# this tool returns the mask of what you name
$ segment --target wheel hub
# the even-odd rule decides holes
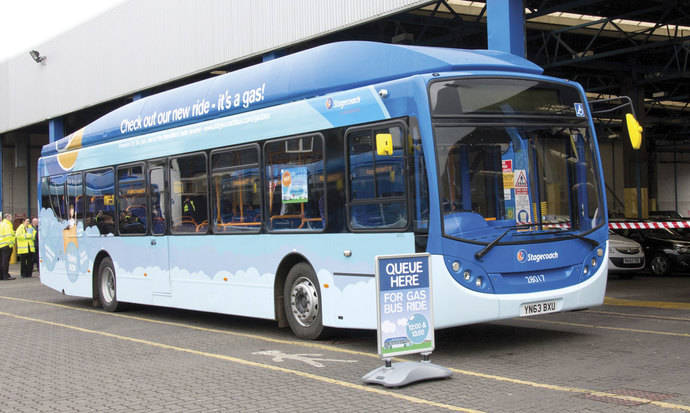
[[[115,288],[114,281],[115,279],[113,271],[109,268],[105,268],[101,276],[102,283],[101,287],[103,294],[103,298],[109,303],[113,301],[115,294]]]
[[[291,309],[298,323],[304,327],[309,327],[316,319],[318,315],[319,304],[318,293],[314,284],[307,277],[300,277],[292,286],[290,299]]]

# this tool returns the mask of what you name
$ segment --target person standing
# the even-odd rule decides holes
[[[21,266],[21,278],[30,278],[32,275],[32,262],[33,254],[35,251],[33,240],[33,229],[30,224],[30,221],[27,217],[18,227],[15,234],[17,249],[17,253]]]
[[[0,223],[0,279],[5,280],[13,280],[16,278],[9,275],[9,263],[15,240],[15,234],[11,221],[13,216],[9,213],[6,213],[3,220]]]
[[[36,263],[36,271],[40,271],[39,258],[39,239],[38,232],[39,226],[38,228],[39,221],[37,217],[33,217],[31,224],[34,230],[34,244],[35,252],[33,255],[33,260],[31,266],[33,272],[33,264]]]

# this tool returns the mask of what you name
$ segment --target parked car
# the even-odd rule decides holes
[[[673,269],[681,271],[690,271],[690,240],[674,229],[668,228],[662,228],[660,229],[626,229],[614,230],[618,234],[624,236],[640,243],[643,249],[648,269],[655,275],[666,275]]]
[[[609,230],[609,273],[616,273],[623,277],[630,277],[633,273],[644,269],[645,265],[645,257],[644,252],[640,244],[635,241],[617,234]]]

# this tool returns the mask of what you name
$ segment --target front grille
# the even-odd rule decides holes
[[[616,251],[621,252],[619,253],[631,255],[638,254],[640,250],[636,247],[627,247],[629,248],[621,247],[615,247]]]

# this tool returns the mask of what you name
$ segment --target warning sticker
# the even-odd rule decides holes
[[[530,205],[528,185],[526,170],[522,169],[516,169],[514,172],[515,199],[516,221],[519,224],[531,223]]]
[[[519,188],[527,188],[528,184],[527,183],[526,171],[524,170],[516,170],[514,175],[514,185],[516,189]]]

